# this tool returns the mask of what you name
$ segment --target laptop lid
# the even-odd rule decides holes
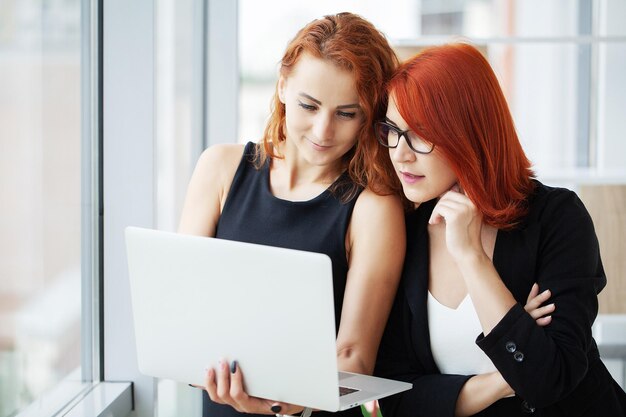
[[[331,411],[339,410],[338,382],[331,261],[326,255],[219,239],[184,235],[128,226],[126,230],[127,253],[139,370],[146,375],[203,385],[207,366],[216,366],[218,359],[237,360],[244,375],[245,390],[251,395]]]

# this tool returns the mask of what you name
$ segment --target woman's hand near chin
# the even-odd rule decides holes
[[[484,335],[487,336],[517,302],[503,282],[491,259],[495,248],[497,229],[487,225],[483,225],[483,216],[471,200],[455,185],[441,196],[434,208],[429,220],[431,231],[445,235],[445,247],[454,260],[462,276],[477,313]]]
[[[471,200],[460,190],[459,186],[455,184],[450,190],[442,194],[434,208],[429,221],[431,225],[445,224],[446,245],[449,252],[454,258],[458,262],[470,257],[485,256],[481,240],[482,218],[481,214]]]

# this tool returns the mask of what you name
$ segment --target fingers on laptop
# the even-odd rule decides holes
[[[205,388],[211,400],[219,404],[226,404],[227,402],[225,396],[229,389],[228,377],[229,378],[228,366],[225,361],[220,361],[217,366],[217,370],[212,367],[208,367],[205,378]]]
[[[242,373],[239,368],[236,360],[230,363],[230,378],[229,395],[232,400],[231,404],[238,412],[255,412],[251,409],[255,406],[259,407],[259,404],[254,404],[253,398],[248,396],[243,387],[243,378]]]
[[[205,381],[205,388],[212,401],[221,404],[229,405],[239,412],[262,414],[292,414],[301,411],[302,407],[249,396],[245,391],[243,387],[243,374],[240,369],[237,361],[229,362],[223,359],[217,364],[217,369],[209,368],[207,370]]]
[[[230,388],[229,395],[232,401],[230,405],[238,411],[241,412],[259,414],[273,414],[280,413],[283,408],[282,404],[272,401],[250,396],[244,391],[243,374],[240,369],[236,360],[230,363]]]
[[[270,406],[266,404],[251,404],[250,398],[243,389],[242,375],[236,361],[229,363],[227,360],[223,359],[218,362],[216,369],[211,367],[207,369],[205,384],[205,388],[211,400],[219,404],[229,405],[239,412],[252,412],[251,407],[255,405],[260,410],[268,410]]]

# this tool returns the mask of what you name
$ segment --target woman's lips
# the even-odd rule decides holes
[[[331,148],[331,146],[329,145],[321,145],[307,138],[307,139],[314,149],[318,151],[325,151]]]
[[[410,184],[413,184],[422,179],[426,177],[422,175],[417,175],[406,172],[400,171],[400,176],[403,182]]]

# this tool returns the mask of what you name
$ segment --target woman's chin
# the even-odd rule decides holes
[[[414,187],[408,187],[403,184],[403,190],[404,194],[408,200],[415,204],[416,206],[427,201],[429,201],[438,196],[436,195],[430,195],[434,193],[425,192],[424,190],[415,189]]]

